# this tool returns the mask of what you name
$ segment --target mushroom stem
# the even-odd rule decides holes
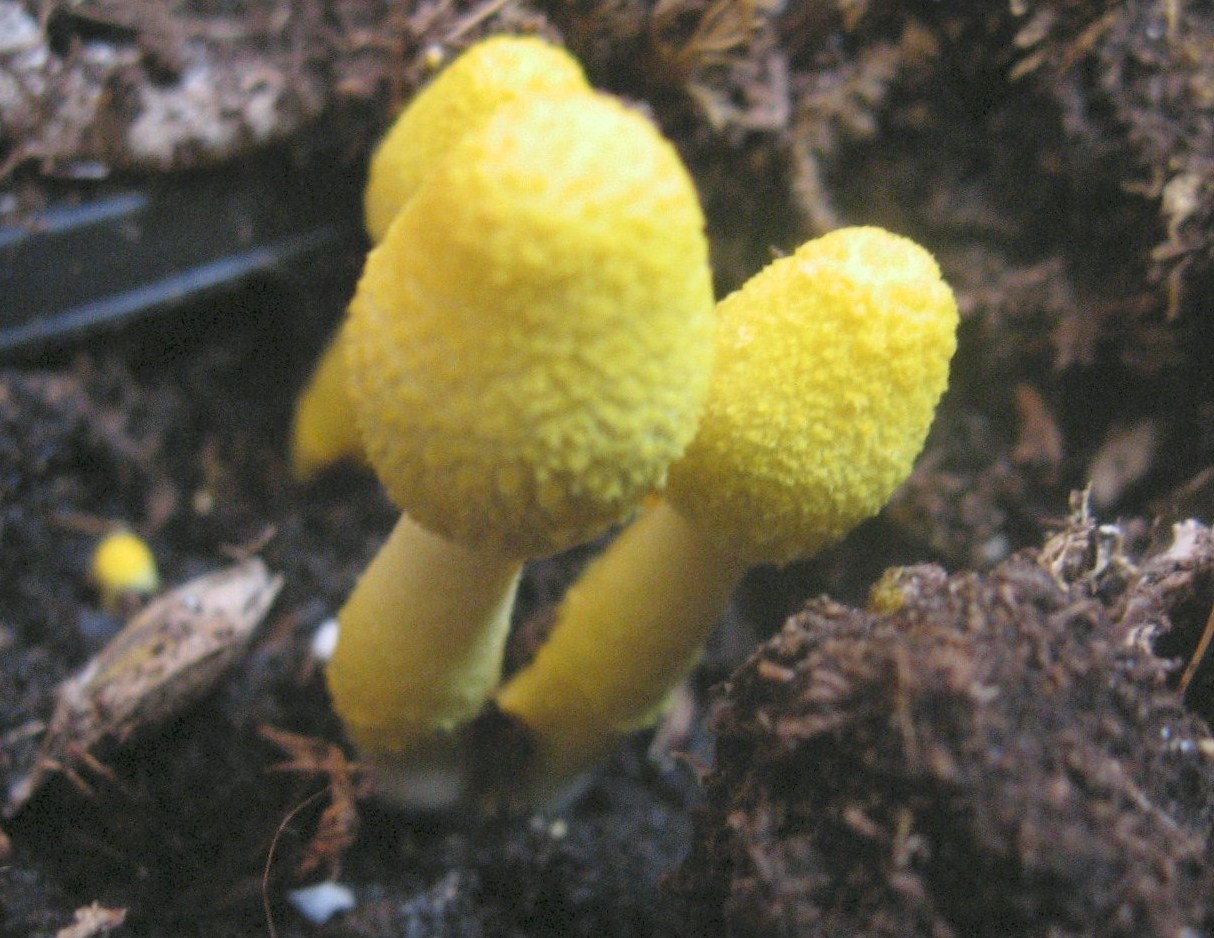
[[[392,754],[442,735],[475,714],[498,681],[514,598],[522,565],[518,559],[488,551],[473,551],[429,532],[404,515],[361,578],[339,615],[342,635],[327,671],[330,692],[354,742],[369,754]]]
[[[496,700],[499,708],[531,729],[536,747],[529,781],[540,801],[559,793],[573,777],[613,745],[621,736],[650,723],[675,686],[693,667],[702,645],[749,564],[719,550],[706,535],[663,500],[646,510],[587,570],[558,607],[555,628],[532,662],[501,689]]]

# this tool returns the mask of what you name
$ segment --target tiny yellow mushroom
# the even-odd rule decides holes
[[[804,244],[795,254],[775,261],[718,305],[718,358],[705,413],[695,439],[671,470],[665,497],[630,526],[587,571],[558,609],[555,629],[530,666],[508,681],[496,703],[533,732],[536,748],[530,780],[515,783],[539,800],[553,797],[622,735],[653,720],[670,691],[692,666],[703,640],[748,565],[760,562],[782,563],[812,555],[879,510],[913,466],[947,382],[957,323],[956,303],[930,254],[912,242],[874,227],[842,229]]]
[[[472,717],[497,687],[513,595],[523,560],[588,540],[630,513],[647,492],[663,484],[668,467],[693,436],[707,392],[714,350],[714,318],[703,216],[691,180],[672,146],[643,117],[604,95],[586,94],[531,98],[500,108],[482,128],[465,136],[429,174],[370,255],[343,335],[352,396],[369,458],[394,501],[406,512],[338,615],[342,631],[327,674],[333,702],[357,745],[381,764],[381,782],[408,788],[419,774],[440,769],[446,733]],[[401,790],[401,797],[422,800],[425,792]]]
[[[105,609],[112,612],[119,611],[123,596],[148,596],[160,588],[160,580],[154,556],[146,541],[128,530],[117,530],[105,536],[95,548],[90,565],[90,578],[98,591]]]
[[[462,136],[484,125],[497,108],[530,96],[590,91],[580,64],[564,50],[535,37],[495,36],[473,45],[441,72],[403,111],[373,153],[364,199],[365,223],[373,244],[382,240],[392,220],[438,162]],[[297,475],[304,478],[341,459],[361,456],[362,444],[346,385],[347,379],[339,332],[322,355],[297,403],[292,432],[292,465]]]

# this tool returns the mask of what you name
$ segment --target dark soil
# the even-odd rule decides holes
[[[7,564],[2,617],[5,745],[0,777],[6,788],[32,764],[38,737],[22,731],[33,720],[49,717],[55,686],[117,629],[87,584],[87,558],[102,519],[121,520],[146,534],[170,583],[225,564],[229,548],[266,540],[261,555],[287,582],[252,650],[216,692],[149,736],[99,752],[108,772],[84,771],[91,795],[58,776],[7,826],[14,853],[0,870],[0,934],[51,932],[90,900],[128,909],[130,926],[154,934],[263,934],[267,900],[284,935],[299,922],[279,901],[282,885],[296,885],[322,810],[329,802],[326,779],[316,774],[275,772],[287,756],[259,733],[263,726],[341,741],[308,645],[317,624],[334,612],[396,517],[371,475],[342,467],[307,487],[294,483],[282,462],[282,429],[296,386],[295,355],[270,365],[261,320],[238,323],[243,299],[165,360],[168,349],[143,331],[118,338],[56,370],[3,372],[6,469],[16,494],[5,502],[3,555],[28,561]],[[357,846],[338,861],[364,901],[333,934],[572,934],[650,934],[667,913],[655,884],[682,856],[690,829],[684,806],[692,793],[687,774],[647,767],[642,746],[619,760],[611,777],[561,822],[398,818],[367,805]],[[551,601],[580,555],[535,569],[524,592],[523,611]]]
[[[815,561],[751,573],[725,618],[675,720],[622,750],[569,809],[547,818],[400,817],[357,789],[358,839],[326,854],[313,839],[326,809],[347,797],[321,773],[275,770],[288,756],[262,733],[268,727],[342,745],[308,646],[388,532],[396,514],[369,473],[343,466],[304,486],[286,468],[284,437],[295,392],[349,295],[364,245],[353,242],[306,276],[290,270],[157,317],[13,353],[0,373],[0,783],[5,790],[30,767],[57,688],[119,628],[86,580],[88,554],[107,525],[127,524],[150,541],[166,584],[177,584],[255,549],[286,584],[249,650],[213,691],[166,723],[99,751],[78,786],[58,775],[0,833],[0,936],[53,935],[89,902],[127,910],[127,934],[548,936],[809,935],[1214,935],[1210,903],[1210,667],[1199,667],[1178,687],[1214,603],[1214,562],[1206,530],[1188,527],[1189,552],[1168,551],[1173,521],[1214,516],[1214,8],[1193,0],[1008,0],[545,2],[56,3],[0,1],[0,17],[33,29],[23,46],[0,44],[0,223],[26,223],[40,206],[207,166],[220,174],[267,158],[357,177],[375,136],[441,58],[492,31],[539,31],[570,46],[598,85],[649,109],[687,158],[708,211],[719,290],[732,289],[772,255],[838,223],[877,223],[914,236],[937,254],[964,315],[952,384],[918,469],[879,518]],[[589,553],[585,549],[528,568],[513,659],[526,657],[548,609]],[[322,927],[307,926],[282,899],[287,888],[334,873],[355,889],[358,907]],[[1087,487],[1095,521],[1066,519],[1071,490]],[[910,565],[864,605],[884,569]],[[135,132],[155,116],[154,148]]]
[[[1206,528],[1184,530],[1170,549],[1138,568],[1121,552],[1121,532],[1078,519],[1039,552],[1021,552],[986,574],[947,574],[935,564],[901,568],[879,582],[867,610],[818,599],[790,621],[725,686],[726,705],[717,719],[717,765],[706,781],[706,804],[696,819],[695,848],[674,883],[689,909],[688,935],[786,936],[907,935],[1172,935],[1209,933],[1212,738],[1206,723],[1183,705],[1175,663],[1155,651],[1164,645],[1187,660],[1207,620],[1194,616],[1193,593],[1214,602],[1214,539]]]

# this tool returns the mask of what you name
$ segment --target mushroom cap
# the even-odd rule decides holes
[[[522,557],[544,554],[587,540],[628,514],[645,494],[664,483],[666,470],[692,437],[707,390],[713,356],[715,323],[703,217],[692,182],[674,149],[646,119],[605,95],[587,93],[522,101],[500,108],[481,130],[466,135],[425,180],[368,259],[346,327],[350,388],[370,461],[396,502],[426,528],[460,544]]]
[[[112,599],[125,592],[148,594],[159,588],[159,577],[154,556],[148,544],[134,533],[124,530],[117,530],[106,535],[98,544],[93,554],[90,567],[90,576],[105,598]]]
[[[792,255],[775,261],[718,304],[718,359],[699,432],[680,461],[671,468],[666,496],[678,511],[707,531],[720,549],[754,562],[784,562],[811,555],[878,511],[910,472],[947,383],[958,318],[955,300],[930,253],[909,240],[871,226],[838,230],[804,244]]]
[[[423,178],[462,135],[483,125],[499,106],[536,94],[589,91],[589,86],[579,62],[563,49],[535,37],[495,36],[474,44],[450,63],[402,112],[378,146],[372,158],[364,200],[366,226],[373,242],[380,242],[394,216],[417,189]]]

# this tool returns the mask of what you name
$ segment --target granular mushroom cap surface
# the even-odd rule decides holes
[[[371,164],[365,199],[366,224],[374,242],[382,239],[394,217],[450,147],[467,133],[484,124],[498,107],[537,94],[569,93],[590,91],[580,64],[567,51],[535,37],[497,35],[472,46],[450,64],[412,100],[378,146]]]
[[[551,552],[594,536],[629,512],[645,493],[663,485],[667,467],[690,441],[705,398],[713,355],[714,316],[703,217],[691,180],[674,149],[645,118],[605,96],[585,93],[520,102],[500,109],[484,128],[465,137],[427,179],[370,256],[348,321],[348,352],[353,392],[368,453],[394,500],[426,527],[461,544],[523,556]]]
[[[876,228],[849,228],[807,242],[792,255],[775,261],[719,304],[718,360],[704,417],[696,437],[672,472],[667,497],[681,513],[710,533],[723,549],[755,561],[784,562],[814,553],[878,511],[907,474],[922,445],[947,382],[957,323],[956,303],[932,256],[911,241]]]

